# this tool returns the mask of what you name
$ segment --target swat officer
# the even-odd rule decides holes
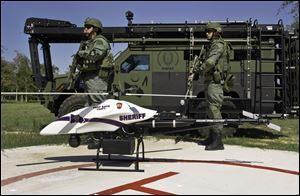
[[[199,74],[204,76],[205,92],[205,96],[207,104],[206,110],[207,114],[210,119],[222,119],[221,111],[221,107],[223,102],[223,87],[226,74],[229,70],[229,65],[230,45],[221,38],[222,29],[220,23],[213,23],[209,22],[206,27],[206,35],[209,42],[208,46],[206,47],[205,54],[204,62],[196,68]],[[212,128],[210,128],[210,133],[208,138],[201,143],[206,145],[205,150],[223,150],[224,148],[222,141],[222,134],[223,124],[214,124]]]
[[[77,68],[79,70],[79,74],[78,78],[84,82],[86,91],[89,93],[100,93],[107,90],[107,84],[104,79],[99,77],[99,72],[104,59],[107,57],[111,49],[107,39],[101,35],[102,29],[102,23],[98,19],[92,18],[86,18],[84,25],[84,32],[85,36],[89,39],[81,42],[80,47],[78,51],[74,57],[71,69]],[[97,105],[104,101],[105,97],[99,94],[93,95],[88,94],[88,105],[92,106]]]

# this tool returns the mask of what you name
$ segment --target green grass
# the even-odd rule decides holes
[[[280,126],[281,130],[280,132],[270,129],[264,125],[255,125],[246,123],[242,125],[241,124],[234,137],[228,137],[224,139],[224,143],[229,144],[245,146],[252,147],[257,147],[265,149],[273,149],[282,150],[295,151],[299,152],[299,119],[273,119],[272,122],[273,123]]]
[[[67,142],[69,137],[65,136],[41,136],[37,133],[29,132],[13,134],[9,132],[3,133],[1,131],[1,149],[5,149],[12,148],[28,146],[42,145],[51,144],[62,144]]]
[[[51,112],[41,105],[37,103],[10,103],[6,104],[1,104],[1,130],[4,129],[8,131],[16,131],[13,129],[22,130],[32,130],[36,131],[42,126],[47,124],[55,119],[54,115],[50,113]]]
[[[39,133],[42,128],[54,120],[55,116],[43,106],[37,103],[6,103],[1,105],[1,149],[47,144],[58,144],[67,143],[68,139],[68,136],[40,136]],[[268,128],[264,125],[256,125],[245,123],[247,124],[240,125],[233,137],[224,138],[223,142],[226,144],[238,145],[250,147],[257,147],[265,149],[273,149],[299,152],[299,119],[275,119],[271,122],[282,127],[281,132],[274,131]],[[181,140],[197,141],[204,139],[202,138],[192,138],[188,136]],[[177,138],[173,136],[156,136],[159,138]]]
[[[38,103],[7,103],[5,104],[1,104],[1,149],[28,146],[47,144],[61,144],[67,142],[67,136],[43,136],[39,135],[40,130],[55,119],[55,116],[48,110],[44,107]]]
[[[233,136],[223,138],[223,142],[224,144],[244,146],[247,147],[257,147],[263,149],[272,149],[299,152],[299,119],[272,119],[271,122],[281,127],[282,130],[280,132],[269,129],[266,125],[260,124],[261,125],[247,123],[240,125],[236,132]],[[168,136],[158,135],[157,137],[158,139],[165,138],[170,138],[175,140],[175,142],[182,141],[188,141],[198,143],[204,140],[204,138],[198,136],[194,133],[195,134],[190,134],[175,136]]]

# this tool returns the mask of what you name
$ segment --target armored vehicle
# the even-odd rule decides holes
[[[207,22],[193,23],[166,23],[136,24],[132,22],[133,16],[132,12],[127,12],[128,25],[120,27],[103,27],[103,35],[112,43],[128,43],[128,47],[114,58],[114,70],[110,82],[111,90],[115,87],[122,90],[131,89],[131,97],[121,93],[120,99],[129,101],[138,105],[160,111],[171,111],[184,113],[189,117],[205,117],[204,87],[202,79],[193,81],[192,96],[186,97],[188,72],[195,55],[199,55],[201,48],[207,44],[205,29]],[[262,115],[283,117],[288,114],[299,115],[299,54],[298,33],[284,31],[284,26],[281,20],[274,24],[259,24],[257,20],[252,22],[250,18],[248,21],[231,21],[227,20],[220,23],[224,31],[222,37],[231,44],[233,49],[230,56],[231,64],[231,70],[236,76],[235,85],[233,90],[225,94],[225,100],[222,108],[223,118],[238,118],[242,109]],[[29,35],[29,42],[34,82],[41,92],[84,92],[84,87],[80,81],[76,82],[74,89],[67,90],[67,75],[53,76],[50,48],[50,44],[61,43],[78,43],[84,39],[83,29],[68,21],[36,18],[28,18],[25,23],[24,32]],[[82,95],[57,94],[52,96],[39,96],[42,103],[56,115],[60,116],[84,106],[86,97]],[[38,49],[38,45],[42,46],[45,73],[41,75],[41,66]]]

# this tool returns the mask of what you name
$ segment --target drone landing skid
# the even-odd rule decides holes
[[[145,171],[139,168],[139,163],[140,159],[139,156],[140,152],[139,151],[140,145],[142,145],[142,160],[146,159],[145,158],[144,143],[143,138],[141,135],[137,140],[136,156],[133,160],[132,158],[134,157],[128,158],[111,158],[112,153],[113,154],[120,154],[124,155],[129,154],[133,154],[133,152],[130,152],[133,146],[131,145],[136,141],[128,140],[121,140],[115,141],[117,140],[104,141],[103,150],[103,154],[108,154],[107,158],[100,158],[99,153],[100,155],[100,147],[97,148],[96,159],[94,159],[96,166],[96,168],[78,168],[78,170],[89,171],[108,171],[129,172],[143,172]],[[133,163],[135,164],[134,169],[127,169],[105,168],[100,168],[101,164],[104,167],[106,162],[109,167],[109,163],[113,163],[117,162],[114,166],[117,165],[121,166],[122,165],[118,163],[129,163],[128,167],[129,166]],[[127,152],[121,151],[117,151],[123,149],[127,147],[128,148]],[[120,146],[120,142],[121,144],[123,146]],[[114,146],[114,148],[110,147]]]

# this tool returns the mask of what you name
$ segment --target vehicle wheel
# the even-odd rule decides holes
[[[79,95],[73,95],[64,100],[59,109],[58,113],[58,117],[60,117],[66,114],[79,109],[85,107],[85,106],[87,102],[87,96]]]

